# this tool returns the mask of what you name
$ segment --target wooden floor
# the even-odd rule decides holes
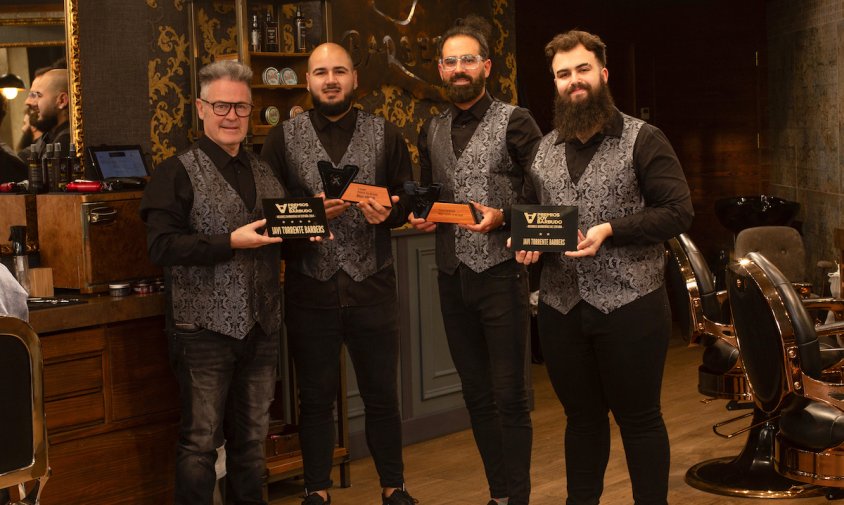
[[[701,354],[700,348],[689,348],[678,338],[673,341],[669,351],[662,396],[663,411],[671,442],[671,468],[669,490],[669,503],[684,505],[746,504],[762,501],[771,501],[779,505],[799,504],[808,505],[827,503],[824,497],[778,500],[769,500],[725,497],[696,490],[685,483],[684,476],[689,467],[706,459],[737,455],[745,441],[741,435],[732,440],[723,440],[712,433],[710,425],[737,415],[725,410],[725,401],[719,401],[703,404],[697,390],[697,368]],[[489,499],[481,463],[469,430],[406,447],[404,454],[407,488],[421,505],[485,505]],[[562,410],[550,386],[544,366],[534,365],[532,369],[536,399],[536,408],[532,415],[534,434],[532,462],[532,505],[564,504],[565,498],[563,448],[563,432],[565,421]],[[370,458],[354,461],[351,468],[352,488],[331,490],[333,505],[380,505],[378,479]],[[633,504],[620,437],[614,425],[611,457],[605,480],[603,504]],[[275,484],[271,488],[271,505],[299,505],[303,483],[294,480]]]

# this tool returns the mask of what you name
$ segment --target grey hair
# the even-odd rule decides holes
[[[200,97],[206,98],[207,88],[212,82],[222,79],[228,79],[237,82],[242,82],[250,87],[253,74],[252,70],[247,66],[239,62],[232,60],[220,60],[204,66],[198,73],[200,92]]]

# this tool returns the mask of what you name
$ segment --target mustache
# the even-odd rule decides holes
[[[324,91],[340,91],[341,89],[340,85],[336,84],[330,84],[325,86],[321,89]]]
[[[459,73],[453,74],[449,80],[450,81],[448,82],[453,84],[456,80],[461,79],[467,79],[470,83],[474,82],[474,79],[468,74],[461,72]]]
[[[570,94],[578,90],[592,91],[592,87],[590,84],[583,82],[572,83],[567,89],[565,93]]]

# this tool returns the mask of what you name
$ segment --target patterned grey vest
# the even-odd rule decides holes
[[[576,205],[579,209],[579,229],[585,231],[592,226],[641,211],[645,206],[633,164],[633,148],[643,121],[623,115],[624,124],[621,138],[605,137],[576,186],[571,180],[566,162],[565,143],[555,144],[558,135],[554,130],[543,138],[534,161],[532,172],[540,191],[539,198],[542,205]],[[542,301],[565,314],[582,299],[604,313],[608,313],[653,291],[663,285],[664,265],[664,249],[663,244],[614,246],[607,240],[594,257],[574,258],[546,253],[540,283]]]
[[[453,117],[450,109],[431,120],[428,134],[433,180],[443,184],[441,196],[443,201],[466,202],[473,201],[495,208],[508,207],[516,201],[517,193],[512,186],[510,176],[514,165],[507,150],[506,132],[510,117],[516,107],[494,99],[459,159],[455,156],[451,134]],[[458,260],[476,272],[481,272],[502,262],[513,258],[513,253],[506,248],[506,242],[509,232],[502,230],[494,230],[486,234],[471,232],[453,225],[437,224],[437,263],[440,270],[451,273],[458,267]]]
[[[280,290],[280,249],[276,244],[253,249],[238,249],[229,261],[208,266],[169,266],[172,285],[173,318],[177,321],[196,324],[207,329],[239,339],[243,339],[257,322],[266,333],[278,332],[281,323]],[[179,156],[192,183],[194,194],[193,205],[189,217],[191,228],[199,233],[211,235],[228,233],[243,225],[263,218],[262,198],[277,198],[283,195],[282,187],[267,165],[252,154],[248,153],[255,182],[257,196],[254,210],[248,210],[237,193],[223,177],[208,156],[198,148],[193,148]]]
[[[389,250],[389,231],[369,225],[361,212],[355,209],[350,209],[328,223],[335,240],[326,240],[311,246],[309,251],[286,265],[312,278],[322,281],[330,279],[341,268],[356,281],[362,281],[392,262],[391,254],[377,254],[385,249]],[[313,128],[310,116],[311,112],[305,112],[283,123],[286,162],[289,169],[294,171],[302,185],[313,195],[323,192],[323,188],[317,165],[320,160],[331,160]],[[384,143],[385,123],[383,118],[358,110],[355,130],[347,150],[340,162],[340,167],[349,164],[360,167],[354,182],[386,186],[379,173],[384,173],[385,155]]]

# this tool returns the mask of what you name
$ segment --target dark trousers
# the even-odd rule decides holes
[[[529,323],[528,294],[528,281],[525,268],[514,261],[507,261],[478,274],[462,264],[453,275],[439,273],[439,291],[444,324],[452,358],[461,380],[464,400],[469,411],[474,437],[483,462],[492,498],[510,497],[509,505],[524,505],[529,503],[532,432],[525,378],[526,347]]]
[[[226,441],[228,496],[237,504],[266,504],[261,495],[265,468],[264,445],[268,430],[269,412],[275,389],[279,346],[278,333],[265,334],[257,324],[246,337],[240,340],[208,330],[201,330],[190,333],[176,331],[170,334],[170,360],[180,385],[181,417],[176,462],[175,503],[179,505],[211,505],[215,479],[216,448]]]
[[[308,492],[327,489],[333,485],[330,477],[335,439],[336,426],[334,422],[333,407],[338,394],[339,376],[339,361],[341,346],[345,344],[355,370],[358,386],[365,408],[365,428],[366,440],[383,487],[401,487],[404,482],[403,473],[401,427],[397,390],[398,342],[397,309],[395,300],[371,306],[323,308],[296,307],[288,303],[285,310],[289,345],[294,361],[299,390],[300,410],[300,440],[303,454],[305,486]]]
[[[671,325],[667,295],[664,286],[606,315],[582,300],[566,315],[543,303],[539,307],[539,330],[545,360],[551,382],[567,416],[565,447],[568,505],[590,505],[599,503],[610,450],[610,427],[607,413],[611,410],[620,430],[632,486],[634,502],[638,505],[663,505],[667,503],[669,464],[669,441],[660,408],[660,391]]]

